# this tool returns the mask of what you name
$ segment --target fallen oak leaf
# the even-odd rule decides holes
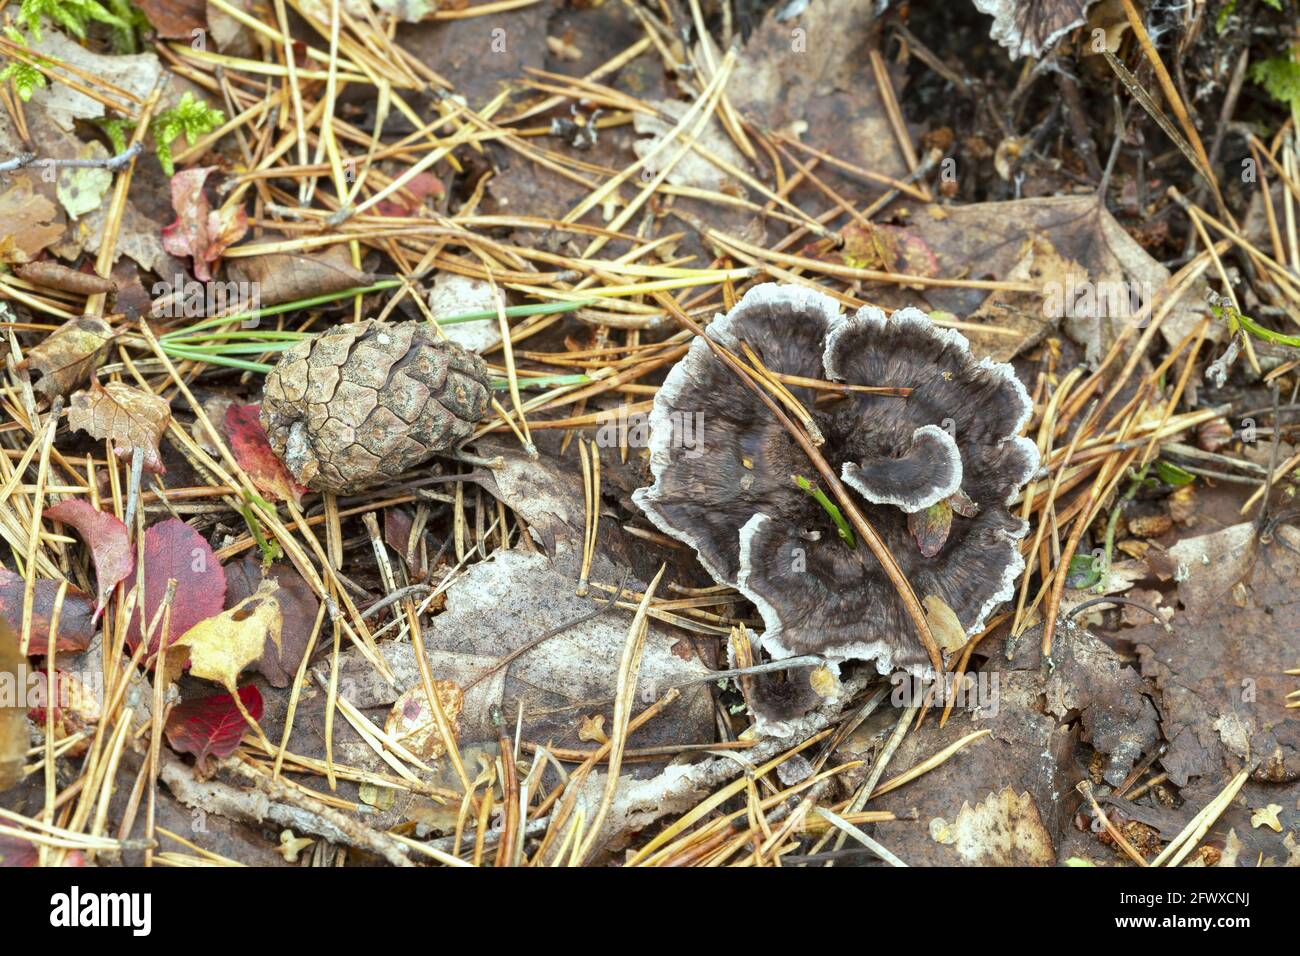
[[[166,634],[169,646],[196,624],[222,612],[227,584],[224,570],[204,537],[180,519],[169,519],[149,527],[144,534],[142,566],[144,585],[144,599],[138,602],[127,632],[127,643],[133,650],[140,644],[144,629],[152,623],[165,595],[168,579],[176,579],[177,586]],[[148,656],[156,655],[163,633],[164,621],[160,619],[148,650]]]
[[[49,399],[66,394],[86,380],[99,365],[108,346],[116,334],[104,319],[91,316],[80,316],[67,321],[42,341],[28,350],[24,366],[40,374],[40,378],[33,382],[33,390]]]
[[[220,693],[195,700],[182,702],[171,711],[164,727],[164,732],[171,747],[179,753],[188,753],[195,756],[197,769],[200,774],[206,774],[208,757],[221,759],[231,755],[238,747],[249,727],[240,708],[231,693]],[[255,686],[249,685],[238,690],[239,702],[254,720],[260,720],[264,710],[263,698]]]
[[[78,499],[68,499],[44,510],[44,517],[75,528],[90,547],[95,568],[98,592],[94,618],[98,620],[115,586],[134,571],[135,556],[130,544],[130,536],[124,523],[114,515],[98,510],[88,503]]]
[[[94,608],[87,595],[71,585],[67,590],[60,615],[56,646],[59,653],[72,653],[84,651],[89,645],[94,633]],[[54,604],[61,581],[41,578],[36,580],[34,589],[28,655],[35,656],[48,654],[48,637]],[[6,569],[0,568],[0,619],[17,633],[21,631],[24,601],[25,581],[23,577]]]
[[[137,449],[144,455],[143,467],[146,472],[160,474],[165,471],[158,444],[171,418],[170,406],[164,399],[128,385],[114,382],[104,386],[92,379],[90,389],[73,393],[68,419],[71,429],[86,431],[97,439],[112,440],[115,454],[121,459],[128,460]]]
[[[258,490],[273,499],[301,504],[302,497],[308,489],[294,480],[281,460],[272,450],[260,420],[260,404],[232,405],[227,408],[224,421],[226,436],[236,461],[249,476]]]
[[[275,592],[278,586],[272,581],[264,581],[255,593],[231,609],[195,624],[171,645],[177,653],[168,655],[167,669],[170,679],[177,679],[187,663],[192,676],[222,684],[234,694],[239,673],[262,656],[269,640],[278,650],[281,646],[282,613]]]
[[[265,570],[257,556],[250,554],[238,563],[229,565],[224,569],[227,579],[226,606],[232,607],[256,592],[264,580],[272,580],[279,587],[275,594],[282,614],[281,643],[280,648],[268,647],[251,669],[263,675],[272,687],[283,688],[291,684],[311,640],[320,603],[310,586],[291,565],[278,563]]]

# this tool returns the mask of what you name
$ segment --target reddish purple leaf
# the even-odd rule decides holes
[[[67,590],[59,621],[56,645],[59,653],[79,652],[87,649],[94,632],[94,608],[87,595],[71,585]],[[38,579],[35,583],[28,654],[32,656],[47,654],[50,622],[60,582],[49,579]],[[0,615],[16,633],[21,634],[25,583],[23,577],[0,567]]]
[[[44,510],[44,517],[60,522],[76,529],[91,549],[99,592],[95,612],[97,619],[117,583],[127,578],[134,571],[134,552],[130,545],[128,531],[123,522],[114,515],[100,511],[85,501],[70,498]]]
[[[163,601],[169,579],[176,578],[177,588],[170,615],[170,625],[166,632],[168,646],[197,623],[219,614],[223,610],[227,583],[223,569],[206,540],[186,523],[178,519],[169,519],[147,528],[143,545],[144,600],[138,603],[127,633],[127,642],[134,651]],[[156,654],[164,626],[160,619],[148,649],[148,655]]]
[[[33,842],[19,837],[0,834],[0,868],[14,868],[37,867],[39,859],[37,846]],[[64,857],[62,865],[66,867],[84,867],[88,864],[81,850],[72,850]]]
[[[204,192],[204,181],[217,167],[199,167],[175,173],[171,181],[172,205],[178,219],[161,230],[163,249],[179,258],[192,257],[196,279],[207,282],[212,276],[212,269],[226,248],[243,237],[247,230],[247,217],[243,205],[214,212]]]
[[[299,504],[307,488],[294,481],[281,460],[272,450],[260,421],[260,404],[232,405],[227,409],[224,422],[227,438],[234,456],[240,466],[249,476],[258,490],[273,500],[290,501]]]
[[[197,759],[197,768],[201,774],[206,772],[206,762],[209,757],[224,758],[236,750],[249,727],[234,699],[228,692],[184,702],[172,710],[163,729],[172,748],[178,752],[193,754]],[[263,699],[255,686],[249,685],[239,689],[239,700],[254,720],[260,720],[263,712]]]

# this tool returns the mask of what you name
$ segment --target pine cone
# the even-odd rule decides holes
[[[369,320],[335,328],[286,350],[266,379],[260,419],[273,449],[299,482],[311,488],[350,495],[390,480],[408,468],[465,439],[489,408],[490,383],[483,359],[452,342],[438,340],[433,327],[417,322],[390,324]]]

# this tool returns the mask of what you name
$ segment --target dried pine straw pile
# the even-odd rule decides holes
[[[949,701],[898,706],[874,669],[841,672],[843,696],[783,740],[753,734],[736,668],[762,665],[736,640],[759,616],[630,506],[631,490],[649,482],[646,447],[628,434],[700,329],[763,281],[815,286],[850,310],[915,304],[1018,373],[1035,406],[1027,429],[1043,464],[1010,510],[1030,523],[1015,598],[955,646],[911,597],[917,640],[950,675],[1000,668],[1046,681],[1022,659],[1075,654],[1094,626],[1123,671],[1128,704],[1078,704],[1030,717],[1109,757],[1088,707],[1165,706],[1129,627],[1164,628],[1173,574],[1126,596],[1112,577],[1188,538],[1189,484],[1221,525],[1248,521],[1265,562],[1282,547],[1299,460],[1286,414],[1296,408],[1300,179],[1294,116],[1244,130],[1233,124],[1248,66],[1234,58],[1214,104],[1186,102],[1184,73],[1213,41],[1211,23],[1151,36],[1156,15],[1127,0],[1107,5],[1113,50],[1084,59],[1091,22],[1061,49],[1013,62],[981,35],[974,65],[935,45],[929,12],[871,14],[833,0],[777,21],[763,5],[656,2],[564,5],[544,0],[456,4],[409,24],[366,2],[209,0],[240,44],[192,44],[154,22],[162,80],[146,94],[6,39],[1,50],[130,122],[96,219],[101,239],[75,272],[13,261],[0,280],[7,348],[0,463],[1,609],[12,630],[10,659],[96,685],[94,698],[5,715],[26,751],[0,804],[0,854],[50,866],[76,859],[146,865],[820,865],[833,860],[880,863],[1002,860],[958,834],[971,812],[1032,816],[1044,838],[1026,862],[1212,863],[1233,844],[1210,829],[1254,788],[1296,780],[1287,740],[1276,772],[1230,753],[1193,771],[1164,764],[1155,721],[1115,777],[1061,755],[1062,806],[1036,795],[1027,760],[1006,778],[974,755],[996,745],[1027,755]],[[351,497],[303,490],[267,448],[256,419],[263,375],[304,334],[367,318],[429,322],[486,359],[494,397],[466,445]],[[119,256],[171,221],[150,125],[186,89],[224,114],[208,131],[172,142],[174,169],[218,168],[170,187],[176,216],[209,231],[163,260],[256,284],[264,307],[185,313],[168,275]],[[1043,299],[1074,280],[1141,282],[1145,292],[1120,322],[1049,313]],[[570,629],[613,629],[598,699],[565,693],[556,645]],[[728,366],[758,389],[817,463],[792,383],[834,400],[842,386],[781,376],[736,353]],[[21,139],[40,144],[45,114],[6,87],[0,105]],[[513,618],[467,581],[516,560]],[[924,781],[962,772],[970,786],[940,820]],[[789,32],[802,24],[819,65],[802,98]],[[1257,176],[1248,190],[1219,176],[1238,145]],[[1267,646],[1270,674],[1294,676],[1293,643]],[[935,114],[959,129],[922,124],[937,82],[957,104]],[[447,642],[476,628],[503,641],[499,654]],[[996,110],[972,91],[975,76],[998,91]],[[676,653],[695,677],[663,680]],[[988,22],[969,12],[954,29],[980,32]],[[1059,81],[1044,65],[1057,56],[1073,65]],[[1,169],[36,179],[30,158]],[[1220,359],[1228,385],[1204,377]],[[990,253],[968,238],[987,227]]]

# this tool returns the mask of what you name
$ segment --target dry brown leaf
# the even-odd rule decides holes
[[[346,246],[340,245],[319,253],[280,253],[231,259],[227,264],[227,276],[238,282],[255,283],[263,307],[367,285],[374,281],[374,275],[353,268]]]
[[[33,383],[34,391],[51,399],[57,395],[65,395],[84,381],[101,362],[104,352],[116,333],[103,319],[92,316],[81,316],[69,320],[28,351],[26,363],[29,368],[40,373],[41,378]]]
[[[105,387],[92,379],[91,388],[73,394],[68,423],[75,430],[84,430],[97,439],[110,439],[119,458],[129,461],[134,450],[139,449],[144,457],[144,471],[160,474],[164,472],[159,446],[161,437],[171,419],[168,403],[157,396],[121,383],[111,383]]]
[[[26,668],[26,659],[20,655],[17,635],[7,623],[0,619],[0,791],[7,790],[20,780],[28,741],[25,712],[19,692],[25,683],[21,678]],[[18,699],[4,700],[7,695],[13,695]]]
[[[953,654],[962,649],[967,642],[966,632],[953,609],[941,598],[935,595],[926,595],[923,599],[927,620],[937,643],[945,654]]]
[[[179,676],[188,659],[190,675],[222,684],[232,695],[238,693],[237,680],[239,673],[262,656],[268,640],[278,649],[281,644],[282,614],[274,594],[278,587],[274,581],[265,581],[254,594],[234,607],[193,626],[169,648],[166,664],[169,676],[174,680]]]
[[[30,177],[18,176],[11,187],[0,194],[0,220],[4,225],[3,234],[0,238],[0,262],[24,263],[32,260],[44,249],[60,239],[64,232],[63,216],[47,198],[34,191]]]

